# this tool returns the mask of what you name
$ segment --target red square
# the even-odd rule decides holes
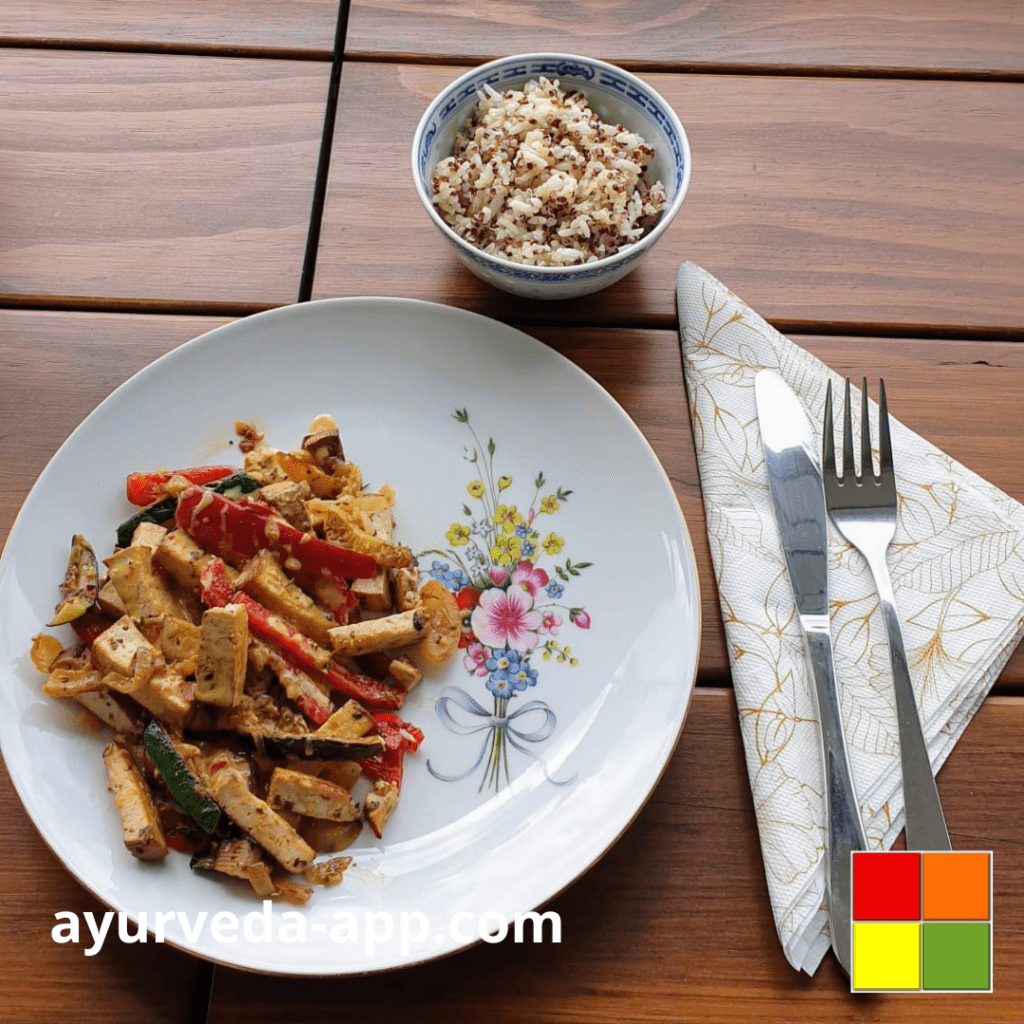
[[[921,855],[916,852],[854,852],[852,869],[853,918],[857,920],[919,920],[921,916]]]

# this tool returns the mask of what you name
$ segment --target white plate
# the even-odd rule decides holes
[[[155,930],[156,914],[181,915],[198,934],[190,939],[177,917],[164,917],[165,941],[212,960],[253,970],[292,974],[346,974],[389,969],[451,953],[554,897],[597,860],[626,828],[653,789],[674,750],[690,700],[698,656],[700,605],[693,551],[672,487],[639,430],[601,387],[554,350],[507,326],[465,311],[409,300],[363,298],[327,300],[273,310],[214,330],[154,362],[105,400],[66,441],[39,478],[13,526],[0,568],[0,741],[10,775],[39,832],[70,871],[104,903]],[[535,565],[566,590],[556,599],[534,578],[535,604],[563,619],[556,635],[528,630],[518,642],[537,677],[533,686],[501,706],[460,656],[415,689],[402,714],[428,734],[419,754],[408,756],[401,803],[378,843],[366,829],[342,886],[317,890],[303,910],[273,905],[270,941],[249,941],[243,925],[261,904],[239,886],[190,871],[188,857],[174,852],[158,865],[133,861],[124,848],[100,756],[105,737],[84,730],[70,705],[44,696],[28,655],[31,638],[51,616],[73,533],[84,533],[102,558],[114,548],[114,527],[129,513],[122,481],[130,471],[239,459],[232,426],[237,419],[255,421],[273,447],[294,448],[320,411],[337,418],[348,457],[359,464],[370,487],[390,481],[397,490],[398,537],[416,552],[451,549],[465,559],[469,545],[450,543],[448,532],[485,504],[467,488],[478,478],[515,508],[500,554],[549,541]],[[491,740],[510,741],[497,786],[483,786]],[[465,459],[479,443],[485,457],[492,438],[495,450],[487,473]],[[451,556],[424,555],[420,568],[457,565]],[[560,488],[571,493],[550,513],[540,508]],[[547,661],[538,645],[544,639],[561,645]],[[250,917],[248,931],[259,939],[262,923]],[[92,944],[83,921],[81,945]]]

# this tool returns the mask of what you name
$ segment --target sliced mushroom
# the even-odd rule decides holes
[[[96,601],[98,593],[98,565],[96,556],[92,548],[82,535],[74,535],[70,554],[64,580],[61,586],[61,599],[55,610],[54,616],[49,625],[54,626],[70,622],[82,615],[92,607]]]

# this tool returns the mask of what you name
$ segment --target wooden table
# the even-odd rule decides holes
[[[838,0],[513,0],[455,5],[429,0],[295,0],[121,0],[5,0],[0,14],[0,421],[6,456],[0,491],[0,541],[44,464],[76,425],[117,385],[161,354],[224,321],[310,297],[369,294],[411,296],[465,307],[516,324],[567,355],[614,394],[647,436],[671,477],[698,552],[705,621],[697,691],[680,745],[650,803],[602,861],[552,904],[564,923],[561,945],[478,947],[448,960],[372,979],[292,981],[217,969],[209,1019],[217,1024],[328,1019],[537,1021],[944,1020],[1019,1021],[1024,989],[1024,833],[1021,826],[1024,655],[1018,650],[938,777],[955,848],[994,850],[994,994],[854,997],[831,956],[811,979],[785,963],[770,913],[709,554],[676,334],[673,283],[682,259],[705,265],[782,330],[841,372],[885,376],[904,422],[1015,498],[1024,501],[1024,273],[1024,18],[1017,0],[842,3]],[[690,133],[695,169],[686,205],[652,257],[625,281],[586,301],[534,305],[491,290],[458,266],[418,205],[407,171],[410,135],[429,98],[466,67],[500,54],[547,49],[584,53],[640,71],[674,106]],[[0,838],[6,882],[0,901],[0,1003],[11,1022],[186,1022],[209,977],[200,963],[165,946],[108,943],[95,959],[49,938],[56,910],[100,910],[38,839],[5,774],[0,779]]]

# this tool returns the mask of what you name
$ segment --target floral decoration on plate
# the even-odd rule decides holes
[[[533,494],[526,506],[513,501],[516,481],[509,475],[497,475],[494,464],[496,446],[492,437],[483,445],[469,422],[468,410],[455,410],[454,417],[468,428],[473,442],[464,455],[476,472],[466,488],[469,498],[462,508],[464,520],[453,522],[446,535],[449,547],[422,552],[421,557],[434,555],[428,574],[452,591],[462,614],[460,648],[464,650],[463,664],[482,700],[492,699],[490,711],[465,689],[447,686],[435,705],[439,720],[452,732],[465,735],[486,733],[474,764],[458,774],[442,774],[428,761],[430,773],[444,782],[465,779],[484,765],[480,785],[497,791],[510,780],[508,747],[535,759],[536,755],[523,744],[541,743],[553,734],[558,719],[543,700],[517,700],[539,682],[537,660],[578,665],[562,631],[568,624],[588,631],[592,620],[584,607],[568,604],[567,592],[592,562],[573,562],[564,550],[566,543],[554,519],[573,491],[549,487],[542,471],[532,482]],[[454,706],[469,714],[469,721],[460,721],[451,714]],[[571,780],[548,779],[562,786]]]

